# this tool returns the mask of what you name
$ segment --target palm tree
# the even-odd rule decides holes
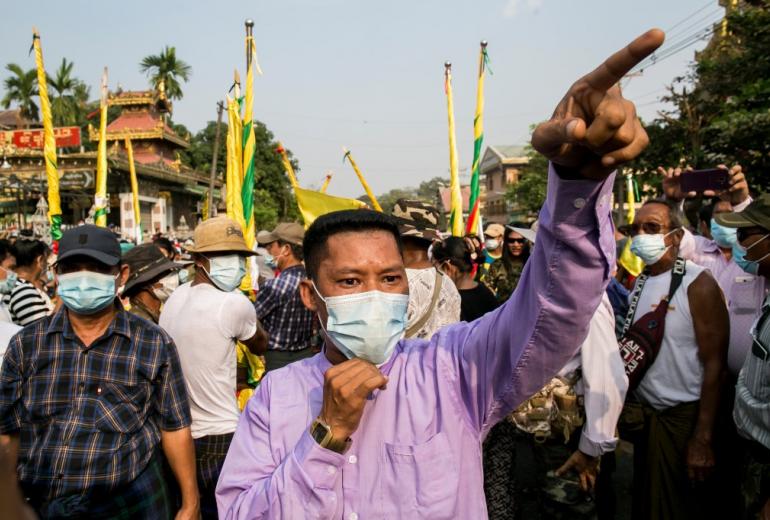
[[[145,57],[140,64],[140,71],[147,74],[150,79],[151,86],[155,89],[160,89],[162,84],[166,94],[169,99],[181,99],[183,95],[179,81],[180,79],[187,83],[192,71],[191,66],[176,57],[175,47],[166,46],[159,55],[150,55]]]
[[[51,105],[52,118],[55,125],[64,125],[75,124],[78,119],[78,106],[75,97],[75,91],[81,83],[79,80],[72,76],[73,62],[68,62],[64,57],[60,66],[56,71],[55,77],[48,77],[47,82],[54,95],[52,96]]]
[[[19,107],[22,117],[29,120],[37,121],[39,116],[38,107],[33,98],[38,95],[37,80],[37,72],[34,68],[25,72],[18,64],[10,63],[5,68],[14,75],[5,79],[4,86],[6,93],[1,102],[3,107],[8,109],[12,103],[16,103]]]

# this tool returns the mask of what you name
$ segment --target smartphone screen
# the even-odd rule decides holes
[[[682,193],[693,192],[701,193],[707,191],[721,192],[729,187],[729,175],[727,170],[714,168],[716,169],[709,169],[689,171],[683,172],[680,177],[680,182]]]

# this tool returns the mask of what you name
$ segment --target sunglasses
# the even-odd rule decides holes
[[[630,227],[631,236],[635,236],[639,234],[640,230],[643,230],[645,234],[658,234],[668,227],[654,222],[646,222],[641,224],[635,223],[631,224]]]
[[[522,238],[512,238],[507,240],[507,243],[512,244],[510,243],[517,244],[524,244],[528,241],[526,239]]]

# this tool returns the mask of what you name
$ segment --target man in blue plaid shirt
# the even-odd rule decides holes
[[[116,299],[117,288],[126,282],[129,268],[120,265],[120,247],[114,234],[105,229],[86,225],[66,231],[61,240],[57,269],[58,294],[64,305],[60,310],[27,326],[12,338],[0,371],[0,449],[7,448],[16,464],[23,493],[42,518],[169,518],[174,515],[162,471],[161,447],[175,475],[182,494],[182,504],[176,519],[200,517],[188,399],[175,344],[162,329],[125,311]]]
[[[268,371],[280,368],[290,363],[313,355],[311,344],[313,333],[313,314],[305,307],[300,298],[298,288],[301,280],[306,279],[306,272],[303,264],[302,241],[304,237],[304,228],[298,223],[280,223],[272,232],[262,231],[257,235],[257,241],[269,252],[265,262],[280,270],[280,274],[274,279],[265,281],[260,287],[255,304],[258,318],[269,335],[268,349],[265,355],[266,367]]]

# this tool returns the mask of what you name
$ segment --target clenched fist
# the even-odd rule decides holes
[[[537,126],[532,137],[532,146],[555,164],[578,172],[584,177],[602,180],[620,165],[637,157],[646,147],[649,141],[646,133],[640,123],[633,103],[622,97],[618,81],[635,66],[659,47],[664,41],[664,33],[658,29],[652,29],[636,39],[627,46],[611,56],[597,68],[574,83],[556,108],[551,119]]]
[[[369,394],[376,389],[386,389],[387,377],[382,374],[376,366],[369,362],[358,358],[354,358],[343,362],[328,369],[324,376],[323,402],[320,417],[331,429],[334,439],[343,440],[348,439],[358,427]]]

